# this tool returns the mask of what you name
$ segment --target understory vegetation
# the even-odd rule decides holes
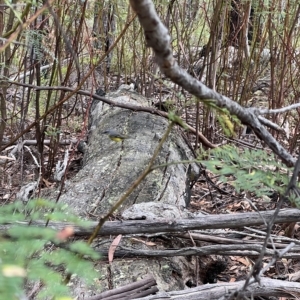
[[[100,276],[93,268],[93,261],[102,258],[90,245],[103,224],[102,219],[87,242],[75,235],[76,227],[90,228],[91,223],[74,215],[69,207],[60,204],[59,199],[66,180],[73,178],[81,167],[83,152],[78,147],[89,140],[89,113],[96,95],[100,98],[126,84],[128,89],[148,97],[155,115],[163,116],[167,112],[170,124],[179,127],[195,157],[193,161],[202,171],[190,177],[192,192],[191,210],[215,214],[276,210],[300,207],[297,159],[299,152],[300,126],[299,100],[300,92],[300,6],[297,1],[269,0],[153,1],[158,16],[169,32],[170,42],[165,37],[166,46],[157,41],[157,46],[164,50],[170,46],[172,50],[172,63],[160,64],[169,55],[167,50],[161,58],[151,43],[154,29],[146,31],[139,11],[132,8],[138,1],[125,2],[120,0],[106,1],[0,1],[0,75],[0,241],[0,299],[71,299],[69,282],[72,276],[84,278],[89,286]],[[266,231],[264,250],[271,235],[284,235],[294,243],[300,234],[296,223],[275,225],[273,219]],[[255,276],[255,262],[242,262],[244,270],[232,256],[227,269],[227,281],[242,275]],[[297,273],[300,269],[298,258],[293,257],[288,261],[279,256],[277,270],[273,269],[275,261],[267,272],[270,277],[276,273]],[[52,202],[43,197],[48,189],[59,189],[58,201]],[[195,82],[188,75],[204,84],[207,89],[193,94]],[[60,229],[48,227],[49,222],[65,222],[66,226]],[[182,68],[173,78],[167,74],[166,68]],[[186,79],[184,85],[177,81],[177,77]],[[265,264],[264,257],[260,257],[260,262]]]

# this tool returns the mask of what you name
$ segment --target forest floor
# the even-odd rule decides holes
[[[231,214],[247,212],[266,211],[275,209],[278,201],[278,196],[276,193],[262,198],[258,198],[246,191],[238,193],[231,184],[222,182],[219,177],[205,170],[205,175],[200,176],[193,188],[190,209],[193,213],[200,211],[206,214]],[[1,204],[9,203],[13,201],[22,184],[35,179],[37,175],[35,162],[33,158],[36,152],[35,145],[30,145],[17,155],[22,155],[22,159],[16,156],[16,161],[10,161],[5,164],[0,165],[2,176],[0,184],[0,194]],[[211,281],[232,282],[245,279],[249,273],[255,262],[255,258],[236,256],[229,256],[223,257],[217,256],[213,256],[205,260],[204,272],[201,276],[202,281]],[[300,270],[300,260],[281,258],[264,274],[271,278],[285,280]],[[259,226],[257,227],[247,228],[236,230],[223,230],[215,234],[216,237],[223,237],[234,240],[255,241],[263,242],[265,226]],[[62,160],[66,149],[69,149],[71,153],[69,167],[66,178],[69,179],[73,177],[81,167],[81,162],[83,154],[78,151],[75,143],[69,145],[59,146],[55,160]],[[65,128],[63,129],[64,135],[69,140],[76,140],[76,141],[87,138],[81,131],[82,125],[70,126],[66,124]],[[242,148],[244,143],[262,148],[256,137],[252,134],[243,135],[240,139],[234,139]],[[285,236],[285,224],[276,224],[273,229],[272,233],[277,236]],[[41,188],[44,189],[54,188],[56,184],[51,177],[43,180]],[[294,238],[299,240],[300,236],[299,225],[295,225]],[[49,148],[45,144],[44,161],[48,159]],[[2,155],[8,155],[9,151],[12,151],[13,147],[9,147]],[[32,133],[25,138],[34,139],[34,134]],[[224,136],[220,135],[217,139],[224,142]],[[211,272],[217,277],[211,279],[209,272]],[[268,257],[264,259],[264,263],[268,263],[269,259]],[[285,203],[283,207],[289,207],[290,203]],[[206,242],[205,245],[209,245],[213,243]],[[211,269],[220,268],[217,271]]]

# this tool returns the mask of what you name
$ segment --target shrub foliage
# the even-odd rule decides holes
[[[21,222],[23,221],[46,220],[66,221],[81,226],[89,226],[89,222],[81,220],[73,215],[69,214],[63,206],[52,203],[43,199],[36,199],[31,201],[27,204],[25,213],[23,203],[19,202],[12,204],[6,205],[0,208],[0,223],[4,229],[7,225],[7,229],[2,231],[0,237],[1,241],[0,246],[0,291],[1,299],[19,299],[25,294],[24,290],[26,286],[39,282],[43,288],[39,293],[38,298],[43,299],[68,299],[69,294],[68,287],[64,282],[66,274],[75,274],[85,279],[87,284],[92,284],[93,280],[99,276],[93,269],[91,259],[96,259],[100,256],[84,242],[80,241],[70,241],[68,232],[64,235],[64,230],[60,231],[55,230],[49,227],[25,226]]]

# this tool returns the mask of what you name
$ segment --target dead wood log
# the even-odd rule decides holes
[[[86,299],[87,300],[117,300],[121,299],[126,300],[134,299],[138,297],[144,297],[155,293],[158,292],[158,288],[156,286],[156,282],[152,275],[148,275],[145,279],[139,280],[133,283],[120,287],[116,289],[106,291],[102,293]]]
[[[154,151],[168,125],[168,121],[164,118],[144,112],[134,112],[120,108],[108,106],[95,99],[90,112],[88,147],[84,156],[82,169],[73,180],[65,184],[65,190],[60,200],[70,206],[77,214],[90,219],[95,219],[106,214],[121,196],[132,184],[145,169]],[[186,144],[178,131],[174,129],[165,144],[159,156],[154,164],[166,166],[153,170],[128,198],[119,210],[120,213],[134,204],[152,201],[180,207],[186,207],[190,200],[187,191],[186,176],[188,165],[178,164],[165,164],[169,162],[178,162],[185,160],[193,159],[192,152]],[[106,95],[117,103],[128,103],[149,106],[149,100],[133,92],[121,88],[117,92]],[[115,130],[129,137],[122,142],[117,143],[110,140],[107,135],[101,134],[106,130]],[[199,168],[195,164],[191,164],[197,174]]]
[[[68,205],[77,214],[85,218],[97,220],[108,212],[145,169],[168,126],[168,122],[165,118],[142,111],[137,112],[107,105],[95,99],[91,106],[89,125],[88,147],[84,154],[83,167],[73,179],[65,183],[64,190],[59,201]],[[179,219],[188,215],[184,210],[188,205],[190,200],[190,182],[187,175],[188,169],[192,168],[195,173],[199,173],[199,168],[195,163],[183,164],[179,162],[194,159],[178,128],[174,127],[163,146],[155,162],[155,166],[164,165],[160,168],[155,168],[130,195],[119,209],[117,213],[123,213],[126,209],[130,216],[136,215],[135,211],[130,211],[133,205],[138,205],[145,219],[160,217],[168,227],[172,227],[168,220]],[[135,259],[116,259],[108,266],[102,261],[96,262],[95,267],[101,275],[101,280],[97,281],[92,289],[87,289],[83,283],[73,280],[72,292],[76,295],[81,295],[86,298],[101,291],[118,287],[128,284],[149,273],[156,279],[159,289],[168,290],[175,290],[184,289],[186,281],[195,276],[193,258],[178,257]],[[121,89],[116,92],[106,95],[116,103],[150,106],[149,100],[127,89]],[[112,142],[103,132],[111,129],[116,130],[129,138],[119,143]],[[100,237],[94,242],[100,248],[110,242]],[[128,239],[121,241],[122,246],[133,247],[133,242]],[[120,231],[123,226],[123,222],[117,222]],[[56,192],[46,198],[56,198]],[[138,221],[130,221],[132,227]],[[115,235],[116,231],[109,233]],[[134,246],[140,248],[140,244]],[[137,227],[135,231],[139,231]]]
[[[228,296],[236,291],[241,289],[246,281],[238,281],[240,282],[227,283],[209,284],[203,285],[198,287],[180,291],[165,292],[159,293],[156,295],[140,298],[135,299],[137,300],[165,300],[169,299],[192,300],[205,300],[224,299]],[[249,298],[259,296],[263,297],[264,296],[285,297],[298,298],[300,295],[300,283],[266,278],[261,278],[261,285],[257,284],[257,283],[250,285],[247,289],[242,295]]]
[[[246,226],[250,226],[265,225],[264,220],[269,221],[275,211],[271,210],[258,213],[254,212],[248,213],[217,215],[205,215],[191,219],[163,219],[141,220],[114,221],[106,222],[99,232],[99,236],[105,236],[121,234],[147,234],[165,232],[182,232],[194,230],[216,229],[225,228],[240,228]],[[92,222],[90,228],[84,228],[65,222],[60,222],[50,221],[48,226],[57,230],[61,230],[69,225],[74,227],[74,236],[89,236],[97,224],[97,222]],[[300,209],[281,209],[274,223],[288,223],[300,221]],[[31,226],[36,226],[45,227],[45,221],[30,221]],[[0,231],[5,231],[12,225],[9,224],[0,226]],[[19,225],[28,226],[30,222],[18,222]]]
[[[139,258],[148,257],[146,258],[155,257],[155,258],[162,257],[189,256],[207,256],[211,255],[234,256],[245,256],[258,257],[263,248],[263,244],[259,244],[253,245],[254,244],[243,245],[238,243],[235,245],[212,245],[200,247],[185,247],[178,249],[170,249],[158,250],[154,249],[148,250],[138,250],[130,248],[119,247],[114,253],[114,258]],[[282,257],[293,259],[300,259],[300,247],[294,248],[293,246],[292,252],[288,252],[282,255]],[[266,249],[265,255],[270,257],[276,255],[278,250]],[[107,258],[108,254],[108,249],[106,250],[100,250],[99,252],[102,258]]]

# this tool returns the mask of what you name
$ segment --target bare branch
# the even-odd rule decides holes
[[[297,103],[284,107],[277,109],[257,109],[257,112],[260,114],[272,114],[283,113],[297,108],[300,107],[300,103]]]
[[[295,164],[295,160],[292,156],[266,129],[261,123],[257,117],[257,113],[255,108],[244,108],[237,103],[211,89],[190,75],[184,70],[179,67],[173,57],[172,50],[170,44],[170,36],[167,29],[160,20],[156,12],[153,4],[151,0],[130,0],[131,5],[136,12],[138,16],[140,23],[143,28],[147,45],[152,48],[155,54],[157,62],[162,72],[174,82],[182,87],[186,90],[200,99],[204,102],[209,102],[221,108],[226,108],[232,115],[236,115],[240,119],[243,124],[250,126],[259,138],[266,142],[266,143],[288,166],[292,166]]]

